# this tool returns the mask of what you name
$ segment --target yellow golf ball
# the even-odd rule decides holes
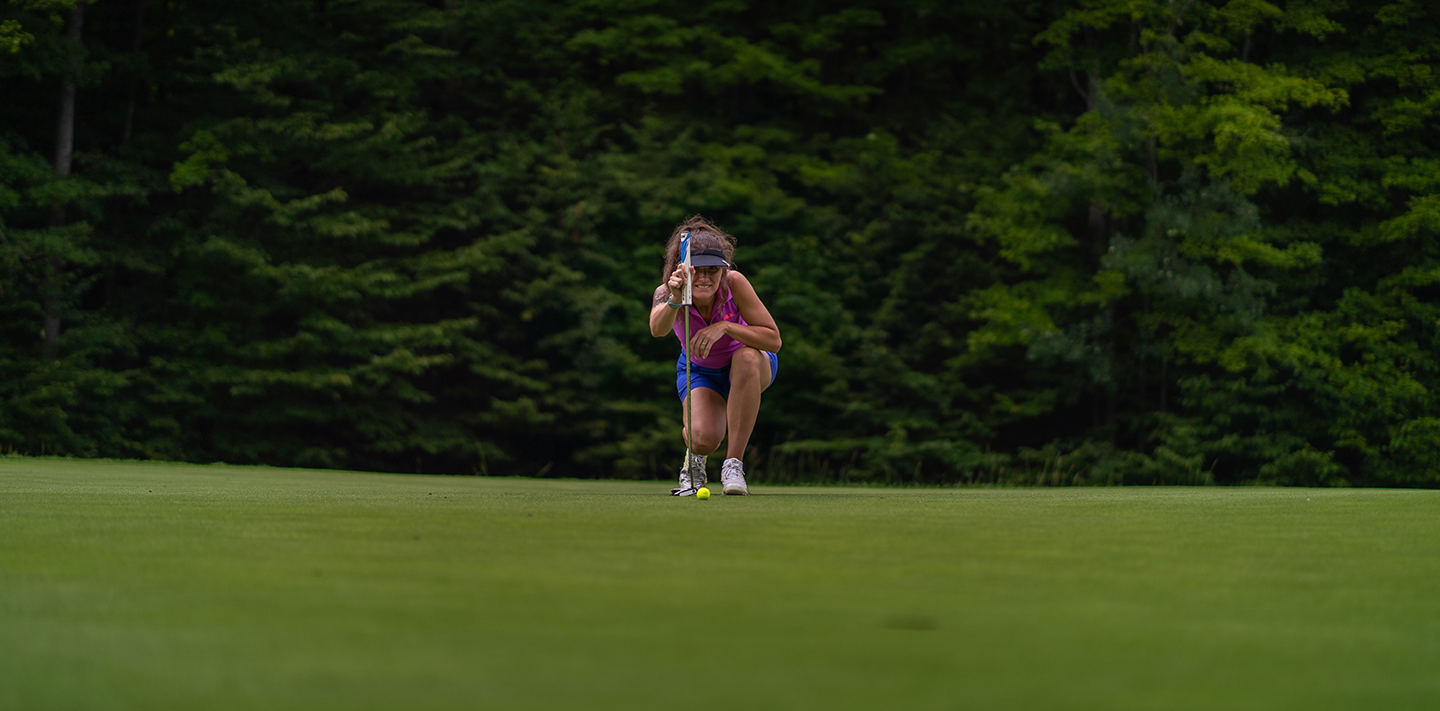
[[[696,493],[696,498],[702,500],[707,500],[710,496],[710,492],[708,488],[702,487]]]

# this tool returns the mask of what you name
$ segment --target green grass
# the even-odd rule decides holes
[[[1440,492],[1210,488],[940,490],[759,487],[752,498],[672,499],[665,484],[397,476],[259,468],[0,459],[0,708],[614,709],[1421,709],[1440,702]]]

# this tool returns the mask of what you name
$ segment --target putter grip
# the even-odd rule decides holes
[[[687,305],[692,304],[692,284],[690,244],[690,234],[688,231],[681,234],[680,249],[680,256],[681,262],[685,267],[686,276],[683,297],[680,304]]]

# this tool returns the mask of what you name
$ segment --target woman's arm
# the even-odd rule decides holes
[[[740,314],[748,325],[725,322],[715,325],[724,327],[726,335],[743,344],[763,351],[778,352],[782,346],[782,340],[776,323],[746,277],[738,272],[730,271],[728,277],[728,282]],[[709,354],[707,348],[699,357],[704,357]]]
[[[653,297],[649,321],[650,325],[650,331],[653,337],[659,338],[671,332],[675,321],[681,309],[671,309],[667,303],[671,295],[667,286],[663,285],[655,290]]]

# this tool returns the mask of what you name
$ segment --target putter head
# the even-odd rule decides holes
[[[707,478],[703,466],[698,473],[695,471],[691,451],[687,448],[685,455],[685,465],[682,470],[678,486],[670,491],[671,496],[695,496],[699,488],[706,486]]]

